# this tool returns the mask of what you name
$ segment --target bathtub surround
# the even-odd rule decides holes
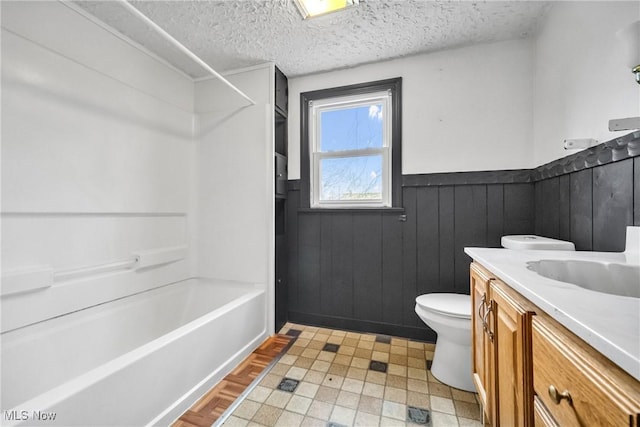
[[[378,332],[432,341],[436,334],[423,327],[413,312],[415,296],[435,292],[468,293],[468,275],[470,259],[463,251],[464,246],[500,247],[500,237],[509,234],[536,234],[575,242],[577,250],[619,251],[624,249],[626,225],[639,225],[640,154],[635,147],[640,143],[640,134],[635,132],[533,169],[437,174],[403,175],[403,210],[387,212],[345,211],[329,211],[300,208],[300,181],[290,181],[287,231],[289,255],[289,320],[325,326]]]
[[[273,109],[273,63],[229,73],[225,76],[258,102],[247,108],[243,99],[215,80],[203,79],[196,81],[67,2],[2,2],[2,273],[13,277],[12,294],[2,297],[2,410],[54,407],[59,423],[123,425],[171,422],[273,332]],[[141,320],[135,312],[104,325],[104,333],[86,330],[78,336],[55,335],[54,326],[63,319],[75,319],[111,307],[153,300],[152,292],[202,276],[233,280],[239,290],[248,285],[261,295],[241,312],[215,306],[216,297],[203,296],[203,302],[212,302],[212,315],[236,317],[224,329],[225,351],[213,350],[214,342],[202,339],[203,346],[182,335],[184,325],[169,325],[169,320],[190,308],[159,304]],[[19,278],[34,278],[33,271],[72,273],[55,275],[52,287],[26,292],[19,288]],[[36,364],[42,349],[24,353],[20,341],[54,334],[56,338],[46,342],[47,353],[62,355],[45,360],[49,369]],[[130,268],[136,254],[142,255],[138,268]],[[76,347],[95,339],[99,345]],[[160,378],[152,366],[163,366]],[[126,408],[126,402],[136,402],[136,408]],[[229,330],[238,329],[229,340]]]

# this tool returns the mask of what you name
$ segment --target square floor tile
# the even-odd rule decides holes
[[[282,409],[273,406],[267,405],[263,405],[256,413],[252,420],[257,423],[268,426],[272,426],[276,425],[276,423],[282,412]]]
[[[369,382],[365,382],[363,388],[362,394],[364,395],[373,397],[378,398],[382,398],[384,395],[384,386],[382,385]]]
[[[381,343],[390,344],[392,339],[392,337],[391,336],[383,335],[376,335],[375,341]]]
[[[303,379],[308,371],[308,369],[298,367],[294,366],[289,369],[285,375],[287,378],[299,381]]]
[[[265,387],[258,385],[251,391],[247,397],[248,399],[261,403],[263,403],[268,397],[271,394],[272,390],[266,387]]]
[[[455,408],[453,400],[440,397],[431,395],[430,400],[430,406],[433,411],[441,412],[444,413],[454,415],[456,414]]]
[[[387,363],[374,360],[372,360],[369,365],[369,369],[373,371],[379,372],[386,373],[388,367]]]
[[[422,425],[431,425],[431,415],[429,410],[410,406],[407,409],[407,421],[417,424]]]
[[[307,416],[317,419],[324,420],[328,420],[333,409],[333,403],[325,402],[317,400],[313,400],[307,412]]]
[[[355,417],[356,411],[352,409],[340,406],[334,406],[330,419],[330,423],[337,423],[344,426],[351,426],[353,423]]]
[[[358,409],[359,412],[364,412],[369,413],[375,415],[381,415],[382,408],[382,404],[383,400],[379,398],[363,395],[362,395],[359,402]]]
[[[278,420],[276,425],[279,426],[297,427],[302,425],[304,417],[303,415],[285,410],[280,416]]]
[[[357,409],[360,399],[361,395],[343,390],[341,390],[338,396],[336,401],[338,405],[352,409]]]
[[[279,390],[274,390],[265,402],[267,406],[268,405],[283,409],[287,404],[291,398],[292,395],[290,393]]]
[[[344,381],[341,388],[343,390],[359,394],[363,392],[362,391],[364,385],[364,381],[350,378],[346,377]]]
[[[366,377],[367,371],[366,369],[357,368],[352,366],[348,370],[346,377],[349,378],[360,380],[364,381]]]
[[[291,393],[293,393],[297,387],[300,382],[299,380],[284,377],[280,383],[277,387],[277,389],[283,391]]]
[[[387,401],[383,401],[382,415],[389,418],[393,418],[404,421],[406,418],[406,413],[407,409],[406,405],[394,402]]]
[[[356,427],[366,427],[377,426],[379,425],[380,417],[376,415],[371,414],[364,412],[357,412],[356,415],[354,425]]]
[[[301,396],[293,396],[290,400],[285,408],[286,410],[304,415],[307,411],[312,402],[312,399]]]
[[[286,335],[294,337],[298,337],[303,331],[302,330],[294,329],[289,329],[286,334]]]
[[[389,355],[390,356],[388,352],[376,351],[374,350],[370,359],[386,363],[388,363],[389,359]]]
[[[298,386],[295,391],[295,394],[303,396],[310,398],[314,398],[318,390],[319,386],[318,384],[314,384],[309,382],[303,381]]]

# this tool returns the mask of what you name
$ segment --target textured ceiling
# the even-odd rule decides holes
[[[549,2],[527,1],[437,1],[413,0],[361,0],[360,5],[339,13],[303,20],[291,0],[179,0],[175,1],[131,1],[132,4],[215,69],[220,72],[272,61],[289,77],[297,76],[421,53],[480,43],[532,36]],[[75,1],[78,5],[99,19],[166,60],[193,77],[208,75],[203,69],[160,37],[116,2],[108,1]]]

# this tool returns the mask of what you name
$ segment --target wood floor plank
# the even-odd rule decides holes
[[[266,340],[250,355],[244,360],[227,376],[201,398],[174,423],[171,427],[210,427],[234,402],[244,391],[262,372],[271,362],[274,358],[280,355],[293,338],[285,335],[274,335]]]

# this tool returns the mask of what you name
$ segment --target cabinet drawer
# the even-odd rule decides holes
[[[534,423],[535,427],[558,427],[558,425],[555,421],[542,402],[537,395],[534,398]]]
[[[548,411],[560,426],[637,426],[640,409],[640,396],[637,387],[639,382],[618,369],[615,365],[602,360],[586,343],[571,335],[551,319],[537,315],[533,320],[532,348],[533,352],[533,382],[537,403]],[[536,423],[541,420],[538,416],[545,413],[541,411],[536,416]],[[552,397],[553,391],[551,387],[555,388],[557,398]],[[622,383],[630,384],[630,387],[618,386]],[[570,397],[561,396],[566,391]]]

